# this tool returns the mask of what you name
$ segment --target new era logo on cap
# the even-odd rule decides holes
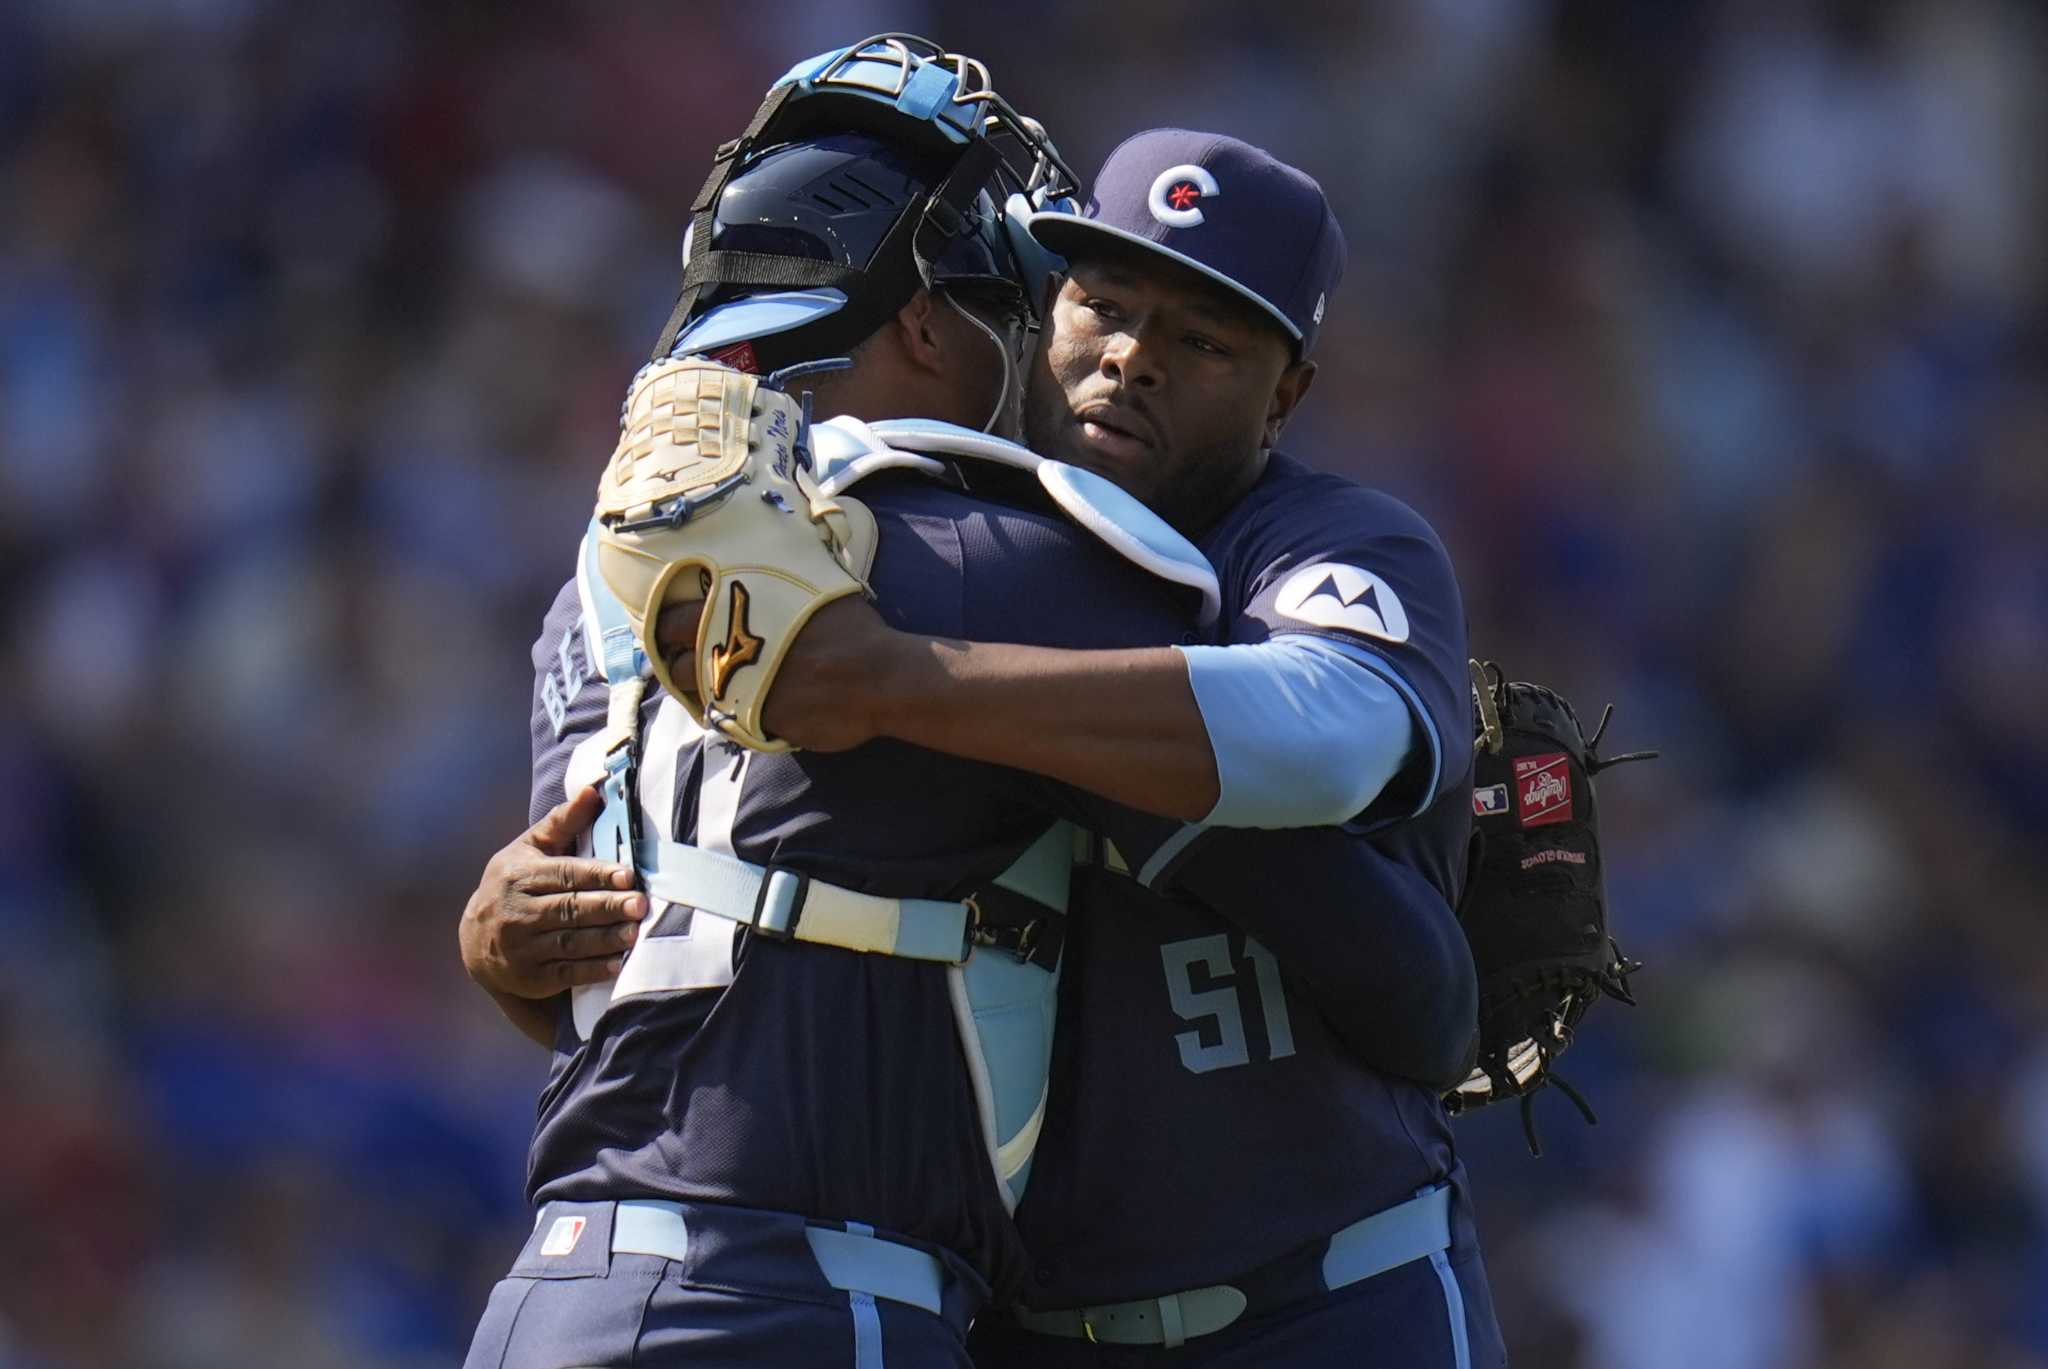
[[[1045,211],[1030,216],[1029,231],[1050,250],[1072,257],[1086,254],[1090,242],[1111,238],[1143,246],[1192,269],[1264,310],[1306,357],[1323,319],[1327,298],[1341,280],[1345,261],[1344,237],[1319,185],[1307,174],[1242,141],[1221,135],[1169,128],[1139,133],[1117,148],[1104,163],[1087,206],[1081,212]]]

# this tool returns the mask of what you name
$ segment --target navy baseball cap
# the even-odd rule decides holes
[[[1283,328],[1301,358],[1310,352],[1329,297],[1341,281],[1346,255],[1343,234],[1319,184],[1305,173],[1240,140],[1222,135],[1165,127],[1135,134],[1112,152],[1101,168],[1086,206],[1078,211],[1048,209],[1029,216],[1029,232],[1048,249],[1065,256],[1085,255],[1090,239],[1112,238],[1145,247],[1194,270],[1254,303]]]

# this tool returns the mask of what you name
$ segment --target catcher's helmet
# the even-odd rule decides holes
[[[692,208],[680,295],[654,356],[715,352],[748,341],[762,370],[845,353],[891,317],[922,286],[991,293],[1032,326],[1046,275],[1059,263],[1026,233],[1022,220],[1034,209],[1071,201],[1075,179],[1037,123],[1018,114],[991,89],[981,64],[909,35],[887,34],[800,64],[774,86],[744,135],[720,148],[717,164]]]
[[[763,151],[727,183],[712,214],[711,250],[746,255],[762,265],[775,258],[828,263],[874,283],[864,300],[852,301],[843,287],[764,291],[743,283],[721,285],[698,300],[702,311],[687,321],[670,354],[703,354],[748,340],[765,370],[845,350],[879,326],[920,284],[964,290],[1009,302],[1027,317],[1035,300],[1026,299],[1026,276],[993,198],[984,188],[958,212],[934,213],[934,193],[943,179],[945,160],[863,133],[841,133]],[[696,248],[694,225],[683,246],[686,269]],[[941,218],[950,232],[934,231]]]

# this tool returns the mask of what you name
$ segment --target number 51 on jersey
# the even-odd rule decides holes
[[[1230,937],[1223,932],[1167,943],[1160,947],[1172,1009],[1184,1021],[1195,1025],[1174,1038],[1183,1067],[1196,1074],[1248,1064],[1251,1057],[1242,1002],[1249,995],[1263,1019],[1268,1061],[1294,1055],[1295,1047],[1277,960],[1268,949],[1251,937],[1243,937],[1243,961],[1252,972],[1245,976],[1231,956]]]

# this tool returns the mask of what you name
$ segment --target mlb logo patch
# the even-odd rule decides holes
[[[553,1257],[565,1256],[573,1251],[586,1227],[586,1218],[579,1216],[563,1216],[556,1219],[542,1245],[539,1252],[542,1256]]]
[[[1515,785],[1519,800],[1520,822],[1524,828],[1570,820],[1572,805],[1568,759],[1564,752],[1515,759],[1514,764]]]
[[[1508,813],[1510,804],[1508,787],[1505,783],[1476,788],[1473,797],[1473,815],[1482,817]]]

